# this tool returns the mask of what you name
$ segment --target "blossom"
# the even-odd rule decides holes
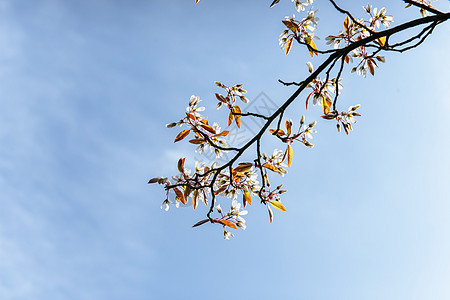
[[[224,231],[224,239],[228,240],[231,238],[229,237],[234,237],[234,233],[233,235],[232,233],[225,230]]]
[[[161,207],[161,209],[165,209],[163,210],[167,211],[169,210],[169,203],[170,203],[168,199],[165,199],[162,204]]]
[[[196,118],[200,117],[202,116],[198,113],[201,111],[205,111],[205,107],[197,107],[197,106],[201,101],[198,96],[192,95],[189,102],[189,106],[186,109],[187,112],[193,114]]]

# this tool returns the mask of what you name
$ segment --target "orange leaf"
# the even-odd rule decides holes
[[[235,115],[234,116],[236,122],[236,126],[237,125],[239,129],[241,125],[241,115]],[[241,111],[240,107],[236,105],[234,108],[234,113],[238,113],[240,114],[241,112]]]
[[[291,145],[289,144],[287,148],[287,159],[288,167],[290,167],[292,162],[293,156],[293,150]]]
[[[178,188],[174,188],[174,191],[178,199],[184,204],[185,204],[185,199],[183,194]]]
[[[209,132],[213,134],[217,133],[216,132],[214,128],[213,128],[209,125],[205,124],[200,124],[202,125],[200,126]]]
[[[219,224],[220,223],[224,225],[232,228],[237,229],[236,225],[232,222],[228,220],[219,220]]]
[[[196,119],[194,115],[190,113],[186,113],[186,114],[191,120],[195,120]]]
[[[175,142],[177,142],[183,139],[190,133],[190,129],[186,129],[182,131],[176,136],[176,137],[174,141]]]
[[[233,115],[231,109],[228,117],[228,126],[230,126],[232,124],[233,120]]]
[[[266,168],[268,169],[278,173],[279,171],[276,167],[268,163],[265,163],[261,166]]]
[[[271,203],[270,204],[275,208],[281,211],[286,211],[286,209],[283,204],[282,205],[279,201],[273,200],[269,202]]]
[[[369,70],[372,75],[374,75],[374,66],[371,60],[367,60],[367,65]]]
[[[291,38],[286,42],[285,49],[285,54],[288,55],[291,49],[293,41],[293,38]]]
[[[229,131],[224,131],[222,132],[214,135],[214,137],[224,136],[227,136],[229,133]]]
[[[244,190],[243,197],[243,204],[245,208],[247,203],[250,205],[251,205],[251,195],[249,191],[248,190]]]
[[[276,134],[277,136],[281,136],[285,135],[285,132],[284,131],[280,129]],[[278,130],[274,129],[271,129],[268,131],[272,134],[273,134]]]

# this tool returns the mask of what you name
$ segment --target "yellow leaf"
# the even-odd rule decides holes
[[[245,208],[247,203],[250,205],[251,205],[251,195],[249,191],[248,190],[244,190],[243,199],[243,203]]]
[[[290,167],[292,162],[293,156],[293,150],[291,145],[289,144],[287,148],[287,159],[288,167]]]
[[[193,209],[195,210],[197,208],[198,204],[198,190],[195,190],[193,194],[192,201]]]
[[[282,21],[285,26],[293,32],[296,33],[297,31],[297,25],[293,22],[289,20],[284,20]]]
[[[317,48],[315,44],[312,39],[308,37],[307,39],[306,37],[306,40],[307,44],[311,47],[308,47],[308,49],[310,53],[311,57],[313,57],[315,53],[317,56],[317,52],[313,50],[317,50]]]
[[[378,40],[379,44],[382,46],[384,46],[386,42],[386,38],[384,35],[382,38],[381,36]]]
[[[344,21],[344,28],[347,33],[348,33],[349,29],[349,19],[347,15]]]
[[[330,108],[331,102],[330,102],[324,97],[322,97],[322,105],[324,114],[326,115],[330,112]]]
[[[286,43],[285,50],[285,54],[288,55],[291,49],[293,41],[293,38],[290,38]]]
[[[239,129],[241,125],[241,115],[235,115],[234,116],[236,122],[236,126],[237,125]],[[241,111],[240,107],[236,105],[234,108],[234,113],[238,113],[240,114],[241,112]]]
[[[174,141],[175,142],[177,142],[183,139],[190,133],[190,129],[186,129],[184,130],[177,135]]]
[[[273,200],[269,202],[271,203],[270,204],[275,208],[281,211],[286,211],[286,209],[283,204],[282,205],[279,201]]]

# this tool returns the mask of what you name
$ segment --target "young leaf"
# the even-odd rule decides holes
[[[286,133],[282,130],[281,129],[277,131],[278,130],[276,129],[271,129],[268,131],[272,134],[274,134],[277,130],[276,136],[277,135],[278,136],[284,136],[285,134]]]
[[[293,150],[291,145],[289,144],[288,143],[287,152],[287,159],[288,167],[290,167],[292,162],[293,156]]]
[[[199,138],[195,139],[189,140],[189,143],[194,144],[200,144],[204,143],[204,140],[202,138]]]
[[[248,190],[244,190],[243,197],[243,204],[245,208],[247,203],[250,205],[251,205],[251,195],[249,191]]]
[[[189,186],[186,186],[185,190],[184,191],[184,197],[185,201],[187,200],[191,192],[191,188],[190,190]]]
[[[314,50],[317,50],[317,48],[315,44],[312,39],[312,38],[307,37],[309,38],[307,38],[305,39],[307,43],[310,47],[308,47],[308,49],[310,53],[311,57],[313,57],[315,53],[317,56],[317,52]]]
[[[347,15],[344,21],[344,28],[347,33],[349,32],[349,19]]]
[[[159,180],[159,178],[153,178],[149,180],[148,183],[148,184],[157,183]]]
[[[269,214],[269,218],[271,224],[273,220],[273,213],[269,205],[267,205],[268,210]]]
[[[292,125],[292,121],[290,120],[286,120],[285,124],[286,126],[287,131],[287,135],[290,136],[291,134]]]
[[[274,0],[269,7],[270,8],[271,8],[279,2],[281,1],[279,0]]]
[[[237,125],[239,129],[241,125],[241,115],[235,115],[234,116],[236,122],[236,126]],[[238,113],[240,114],[241,112],[241,111],[240,107],[236,105],[234,108],[234,113]]]
[[[206,124],[202,124],[201,127],[211,133],[214,134],[216,133],[215,129],[211,127],[212,126]]]
[[[199,226],[200,226],[210,221],[209,219],[205,219],[203,220],[202,220],[198,222],[192,226],[193,228]]]
[[[184,204],[186,203],[185,200],[183,193],[177,188],[174,188],[174,191],[178,199]]]
[[[282,205],[279,201],[273,200],[269,202],[271,203],[270,204],[275,208],[281,211],[286,211],[286,209],[283,204]]]
[[[329,101],[324,97],[322,99],[322,105],[324,114],[327,115],[330,111],[331,102]]]
[[[248,171],[252,168],[253,164],[251,163],[239,163],[239,165],[233,170],[236,172],[238,172],[243,173]]]
[[[180,158],[178,162],[178,170],[181,172],[179,173],[183,173],[184,172],[184,168],[185,158]]]
[[[195,190],[193,194],[192,201],[193,209],[195,210],[198,205],[198,190]]]
[[[285,50],[285,54],[288,55],[291,49],[293,41],[293,38],[290,38],[286,43]]]
[[[230,227],[234,229],[237,229],[236,225],[232,222],[228,220],[219,220],[219,224],[220,223],[226,226]]]
[[[229,131],[224,131],[220,133],[214,135],[213,137],[226,136],[229,134]]]
[[[289,20],[284,20],[282,21],[285,26],[293,32],[297,32],[297,25],[293,22]],[[292,41],[292,38],[291,39]]]
[[[271,164],[267,163],[265,163],[261,166],[264,167],[275,172],[279,173],[279,171],[276,167]]]
[[[371,60],[367,60],[367,65],[369,70],[372,75],[374,75],[374,66]]]
[[[216,98],[221,102],[225,103],[227,102],[225,96],[224,98],[221,94],[215,93]]]
[[[177,142],[183,139],[190,133],[190,129],[186,129],[182,131],[176,136],[176,137],[174,141],[175,142]]]
[[[234,118],[231,109],[228,117],[228,125],[229,127],[232,123]]]

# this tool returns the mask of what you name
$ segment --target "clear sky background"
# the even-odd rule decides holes
[[[441,25],[421,47],[403,55],[388,54],[375,75],[364,79],[345,71],[340,109],[360,103],[362,116],[350,136],[337,132],[334,123],[319,119],[320,109],[312,106],[306,113],[302,94],[287,115],[298,119],[304,113],[309,121],[318,120],[313,150],[294,144],[294,163],[283,181],[288,191],[283,199],[288,212],[275,212],[275,221],[270,225],[265,207],[256,202],[249,208],[248,227],[229,241],[224,241],[219,226],[190,227],[206,213],[203,207],[194,212],[188,207],[162,212],[163,189],[145,184],[150,177],[175,175],[177,158],[187,157],[191,167],[195,153],[187,143],[172,144],[178,130],[165,128],[165,124],[180,119],[192,94],[199,95],[211,116],[225,125],[226,111],[215,112],[214,80],[228,84],[243,83],[252,101],[261,91],[280,105],[294,90],[280,85],[277,80],[302,80],[307,74],[306,62],[312,59],[298,44],[287,57],[278,47],[278,37],[283,29],[281,19],[296,12],[291,1],[283,0],[274,9],[268,9],[269,1],[203,0],[196,6],[193,1],[41,0],[0,0],[0,299],[383,299],[450,299],[450,145],[449,141],[450,77],[448,58],[450,24]],[[318,1],[320,46],[327,34],[341,31],[343,16],[333,12],[328,1]],[[403,1],[373,1],[373,6],[386,7],[397,24],[420,15],[416,9],[404,9]],[[341,5],[361,17],[366,1],[338,1]],[[285,146],[265,138],[264,152]],[[449,12],[449,1],[440,0],[435,6]],[[314,58],[313,64],[317,66],[322,58]]]

